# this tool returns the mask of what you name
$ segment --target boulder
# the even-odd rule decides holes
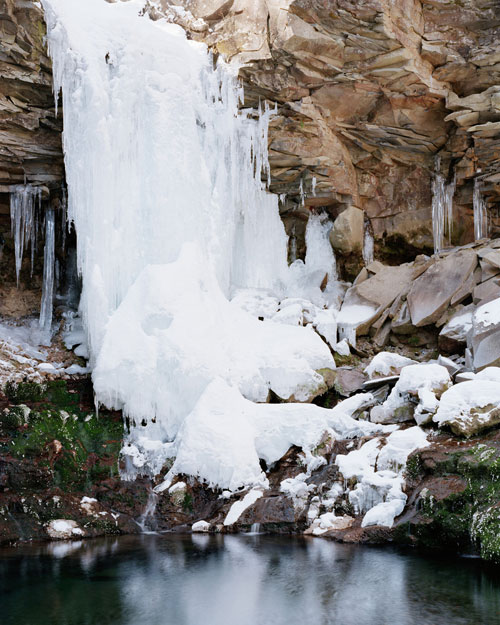
[[[401,372],[402,368],[417,363],[411,359],[396,353],[383,351],[378,353],[371,361],[369,365],[364,370],[370,379],[378,378],[382,378],[399,374]]]
[[[472,320],[472,329],[469,335],[468,341],[468,345],[473,354],[473,365],[476,371],[492,365],[500,365],[500,297],[478,307],[474,313]]]
[[[442,365],[425,363],[406,366],[402,370],[398,381],[385,402],[381,405],[373,407],[370,414],[370,421],[377,423],[398,423],[415,419],[419,426],[430,421],[438,406],[438,399],[451,385],[451,380],[448,370]]]
[[[440,350],[446,353],[451,354],[463,351],[467,342],[467,337],[472,328],[472,319],[475,308],[472,304],[465,307],[460,307],[442,329],[438,338],[438,343]]]
[[[337,217],[330,233],[330,241],[333,248],[337,251],[343,254],[360,253],[362,249],[364,236],[364,211],[354,206],[350,206]]]
[[[413,325],[418,327],[428,325],[437,321],[448,306],[453,297],[463,286],[476,267],[477,263],[477,255],[472,249],[465,249],[438,260],[427,269],[413,284],[408,296],[408,304]]]
[[[486,281],[476,286],[473,290],[473,302],[476,304],[484,303],[493,299],[500,297],[500,278],[496,277],[492,277]]]
[[[344,367],[335,369],[335,380],[333,384],[333,387],[337,393],[343,397],[347,397],[362,388],[366,378],[362,372],[355,369],[345,368]]]
[[[81,529],[76,521],[64,519],[56,519],[49,522],[46,527],[46,530],[51,539],[55,539],[64,540],[72,538],[80,538],[85,536],[85,532]]]
[[[455,434],[469,437],[500,423],[500,386],[497,381],[475,379],[457,384],[443,393],[438,409],[433,419],[439,426],[448,426]]]

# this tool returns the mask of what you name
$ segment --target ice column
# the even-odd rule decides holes
[[[45,212],[45,236],[44,259],[42,294],[39,323],[41,330],[49,336],[52,323],[53,307],[54,281],[55,259],[55,214],[54,209],[50,208]]]
[[[453,215],[453,199],[456,183],[455,176],[450,184],[446,184],[445,178],[440,172],[440,157],[436,158],[435,172],[432,184],[432,219],[434,246],[434,252],[437,253],[445,246],[445,235],[447,232],[449,242],[451,242]]]
[[[306,230],[306,248],[305,265],[308,271],[312,272],[317,271],[327,273],[329,282],[337,281],[337,275],[336,258],[329,239],[329,234],[333,225],[329,217],[325,212],[318,214],[311,214],[308,220]]]
[[[482,192],[481,183],[479,179],[475,177],[474,181],[473,200],[474,232],[475,240],[477,240],[488,236],[487,214],[485,201]]]
[[[366,266],[372,263],[374,259],[374,239],[369,221],[365,219],[364,228],[363,255],[364,264]]]

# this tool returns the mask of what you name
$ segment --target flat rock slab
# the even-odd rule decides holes
[[[347,397],[363,388],[364,383],[366,379],[366,375],[362,372],[354,369],[340,368],[335,369],[335,380],[333,386],[340,396]]]
[[[419,277],[415,281],[408,295],[408,304],[413,325],[418,327],[428,325],[437,321],[445,310],[453,297],[462,287],[476,267],[477,263],[477,254],[472,250],[467,249],[438,260]]]

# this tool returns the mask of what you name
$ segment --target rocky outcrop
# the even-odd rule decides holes
[[[0,7],[0,147],[0,193],[8,192],[12,185],[28,183],[50,187],[61,186],[64,176],[61,138],[62,122],[61,114],[56,118],[55,113],[51,66],[44,41],[45,31],[43,11],[39,3],[23,0],[0,0]]]
[[[240,75],[245,85],[247,102],[254,105],[262,98],[278,104],[278,112],[271,123],[269,156],[272,170],[271,190],[288,195],[282,207],[285,222],[299,238],[310,208],[324,207],[334,217],[352,204],[365,211],[373,228],[380,252],[390,257],[432,248],[431,205],[431,182],[438,153],[441,157],[438,167],[447,180],[457,177],[452,235],[453,243],[464,243],[473,239],[472,216],[473,177],[480,177],[488,203],[494,232],[499,226],[495,209],[500,198],[499,149],[500,133],[499,43],[500,5],[490,0],[467,0],[459,4],[451,0],[405,0],[397,3],[380,0],[366,2],[302,0],[151,0],[149,4],[152,16],[166,15],[183,25],[194,39],[202,40],[230,61],[241,64]]]

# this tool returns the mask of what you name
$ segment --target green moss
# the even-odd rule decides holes
[[[29,427],[23,431],[19,431],[10,442],[8,449],[11,454],[20,458],[29,457],[52,468],[54,475],[54,484],[62,488],[83,488],[97,481],[118,474],[117,461],[122,442],[123,428],[121,420],[50,409],[44,409],[38,412],[33,412]],[[58,441],[62,447],[57,446],[53,441]]]
[[[339,354],[335,354],[334,358],[336,363],[337,367],[348,366],[357,366],[360,362],[360,358],[354,354],[350,354],[346,356],[343,356]]]
[[[0,412],[0,428],[7,430],[14,430],[22,426],[25,422],[24,416],[24,412],[18,405],[13,407]]]
[[[4,385],[3,392],[10,402],[17,404],[24,402],[39,402],[45,397],[47,389],[46,385],[30,382],[17,382],[9,381]]]
[[[467,450],[450,453],[441,459],[433,471],[434,475],[444,476],[449,475],[461,477],[466,483],[466,488],[461,492],[452,494],[439,501],[423,490],[419,502],[419,512],[428,521],[411,527],[414,537],[421,546],[432,548],[446,548],[463,551],[476,547],[484,559],[500,562],[500,475],[500,449],[482,442]],[[410,457],[407,466],[407,475],[415,480],[422,472],[421,462],[417,454]],[[398,534],[402,540],[401,529]]]
[[[193,512],[193,502],[191,494],[187,491],[184,496],[182,508],[183,507],[183,511],[191,513]]]
[[[421,457],[419,453],[414,453],[408,458],[406,466],[406,474],[408,478],[415,480],[421,475],[422,471],[422,462]]]
[[[478,545],[481,555],[484,559],[500,563],[500,506],[497,504],[481,511],[475,512],[472,524],[472,534],[473,538]]]

